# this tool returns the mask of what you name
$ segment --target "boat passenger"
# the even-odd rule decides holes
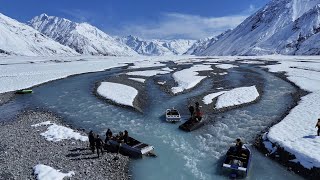
[[[195,102],[195,108],[198,109],[200,108],[200,106],[199,102]]]
[[[195,118],[197,118],[200,122],[202,118],[202,114],[199,108],[196,108]]]
[[[191,119],[193,117],[194,113],[194,106],[190,105],[188,108],[190,113]]]
[[[92,130],[89,132],[88,138],[89,140],[89,146],[92,151],[93,154],[95,150],[95,135]]]
[[[129,140],[129,137],[127,129],[126,131],[125,129],[123,139],[124,143],[128,144]]]
[[[101,140],[99,135],[98,134],[95,140],[95,141],[97,152],[98,158],[100,154],[99,152],[100,150],[103,155],[103,147],[102,149],[103,145],[103,141]]]
[[[317,123],[315,127],[317,128],[318,126],[317,136],[320,136],[320,118],[319,118]]]
[[[107,132],[106,133],[106,137],[108,137],[112,136],[112,131],[108,128]]]

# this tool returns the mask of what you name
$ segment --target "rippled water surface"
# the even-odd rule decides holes
[[[248,67],[243,67],[229,71],[223,84],[228,87],[237,87],[246,85],[250,82],[259,81],[263,88],[263,93],[261,99],[258,103],[218,114],[210,114],[210,122],[202,128],[190,133],[184,132],[178,129],[179,124],[172,124],[164,122],[163,115],[166,108],[173,107],[179,108],[185,119],[187,116],[187,110],[186,106],[188,99],[206,92],[211,92],[216,82],[209,79],[205,81],[191,92],[173,97],[161,91],[158,86],[151,79],[147,81],[148,92],[150,97],[148,107],[143,114],[127,109],[108,104],[94,96],[92,92],[95,82],[102,80],[119,72],[117,69],[110,71],[80,75],[56,81],[34,88],[35,93],[18,97],[12,102],[0,107],[0,119],[8,119],[16,112],[26,107],[33,108],[37,107],[48,109],[64,117],[66,121],[79,128],[90,129],[103,134],[107,128],[112,128],[113,132],[128,130],[131,135],[155,147],[157,158],[145,158],[132,161],[130,171],[134,179],[140,180],[144,179],[148,180],[179,179],[189,180],[198,179],[227,179],[226,175],[220,174],[221,160],[224,154],[235,138],[240,137],[250,144],[259,132],[267,127],[282,115],[292,103],[290,93],[294,92],[294,88],[288,83],[272,75],[261,70]],[[248,179],[299,179],[301,178],[287,171],[281,166],[265,157],[252,147],[253,155],[253,163]]]

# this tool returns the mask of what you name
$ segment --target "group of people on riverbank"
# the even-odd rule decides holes
[[[100,157],[100,152],[103,156],[104,150],[110,149],[110,145],[111,145],[109,141],[112,140],[114,140],[118,142],[119,143],[119,147],[117,149],[117,153],[119,153],[119,148],[120,150],[121,143],[128,143],[129,141],[129,135],[127,130],[126,130],[123,132],[120,131],[117,135],[113,136],[113,134],[111,130],[109,128],[106,133],[106,136],[105,141],[102,141],[101,137],[100,139],[100,135],[97,135],[91,130],[88,135],[89,142],[89,146],[93,154],[94,153],[96,149],[98,157]]]

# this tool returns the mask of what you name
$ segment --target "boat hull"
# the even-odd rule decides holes
[[[119,143],[118,141],[114,140],[109,140],[109,146],[112,146],[108,148],[110,148],[114,151],[118,151],[123,154],[132,157],[142,157],[143,155],[147,155],[154,152],[154,147],[136,140],[130,137],[130,138],[129,142],[133,142],[135,143],[127,143],[129,144],[123,143]]]
[[[245,145],[244,145],[240,154],[236,154],[232,153],[232,147],[229,149],[223,162],[222,167],[224,173],[229,175],[230,178],[244,178],[248,176],[249,171],[251,162],[252,154],[249,148]]]
[[[30,89],[26,90],[19,90],[14,93],[18,94],[28,94],[33,92],[33,90],[28,90]]]
[[[193,131],[203,126],[207,120],[207,116],[203,116],[201,120],[202,121],[195,121],[195,120],[191,118],[187,121],[178,127],[182,130],[189,132]]]
[[[179,111],[175,109],[167,109],[166,112],[166,121],[169,122],[179,122],[181,121],[181,117]]]

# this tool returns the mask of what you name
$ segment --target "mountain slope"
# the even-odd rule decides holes
[[[200,53],[204,51],[213,44],[217,41],[227,33],[231,31],[230,29],[221,34],[215,37],[210,38],[210,37],[205,39],[201,39],[195,42],[184,54],[196,54]]]
[[[68,46],[81,54],[92,55],[110,55],[119,56],[136,55],[137,53],[127,46],[119,42],[112,37],[103,32],[97,28],[86,23],[78,23],[62,18],[51,16],[44,14],[42,14],[33,18],[28,24],[33,27],[49,37],[64,45]]]
[[[290,41],[297,40],[296,32],[299,31],[303,34],[306,30],[307,26],[300,26],[300,30],[294,28],[296,24],[314,24],[310,18],[302,18],[304,15],[309,13],[316,6],[320,3],[320,0],[274,0],[270,2],[263,8],[248,18],[231,32],[227,33],[220,39],[207,48],[206,50],[196,53],[196,55],[254,55],[277,54],[303,54],[307,52],[311,53],[310,48],[312,49],[314,46],[307,47],[299,45],[298,49],[293,49],[290,46]],[[306,48],[308,49],[300,50],[302,48]]]
[[[72,55],[79,55],[75,51],[54,41],[27,25],[19,22],[4,15],[0,13],[0,54],[13,55],[38,56],[65,55],[63,56]]]
[[[137,37],[132,36],[130,35],[131,36],[117,38],[117,40],[123,43],[124,43],[133,49],[133,50],[142,55],[156,56],[167,55],[180,55],[184,53],[192,46],[195,41],[193,40],[179,40],[181,39],[175,40],[143,40]]]

